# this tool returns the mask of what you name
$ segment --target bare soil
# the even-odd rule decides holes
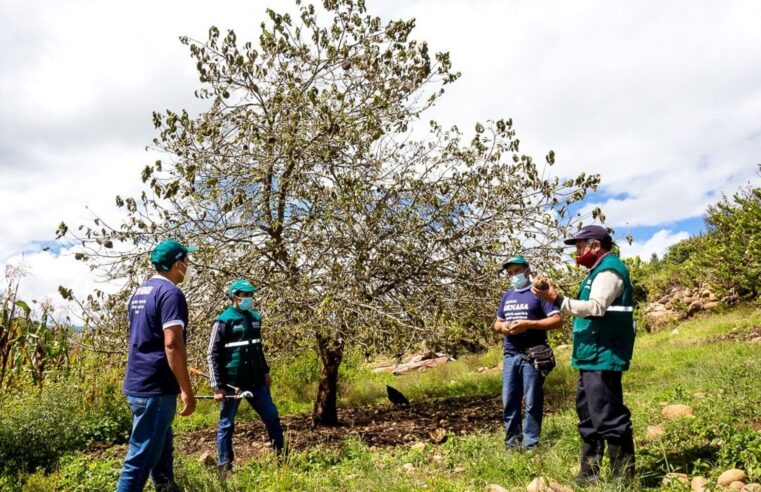
[[[377,448],[391,448],[418,442],[436,442],[443,432],[460,435],[481,431],[494,431],[501,428],[501,401],[499,395],[485,397],[459,398],[412,403],[409,407],[387,405],[352,408],[339,408],[338,415],[340,424],[336,427],[313,427],[309,415],[284,416],[281,420],[291,451],[302,451],[313,447],[338,448],[342,440],[350,436],[357,436],[369,446]],[[233,442],[237,461],[242,462],[271,452],[263,423],[257,419],[253,421],[237,421]],[[185,455],[198,455],[205,451],[216,454],[216,428],[209,428],[182,434],[175,438],[175,445]],[[552,406],[552,402],[545,401],[545,407]]]

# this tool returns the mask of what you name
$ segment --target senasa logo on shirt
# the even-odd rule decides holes
[[[512,304],[507,303],[504,307],[504,311],[526,310],[530,309],[527,303],[523,303],[519,304],[518,303]]]
[[[153,286],[142,286],[136,290],[135,295],[138,296],[147,295],[151,293],[154,288]]]

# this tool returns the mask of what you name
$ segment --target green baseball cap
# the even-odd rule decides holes
[[[257,289],[248,281],[244,279],[238,279],[231,284],[228,289],[229,296],[232,298],[237,292],[255,293]]]
[[[192,247],[186,246],[175,240],[164,240],[156,246],[151,255],[151,263],[159,269],[163,271],[168,271],[175,262],[183,258],[189,253],[197,251],[197,247]]]
[[[509,265],[514,264],[519,264],[527,266],[529,266],[529,264],[527,260],[522,256],[518,255],[519,256],[514,256],[508,259],[504,262],[503,261],[502,268],[504,269],[508,267]]]

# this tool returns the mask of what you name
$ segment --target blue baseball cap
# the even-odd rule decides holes
[[[183,259],[187,254],[197,251],[197,248],[184,245],[178,241],[174,240],[166,240],[161,242],[156,246],[151,255],[151,263],[158,269],[164,271],[168,271],[176,261]]]
[[[591,239],[600,241],[603,247],[610,248],[613,243],[612,237],[611,236],[606,228],[598,225],[589,225],[583,227],[575,236],[564,240],[565,245],[575,245],[578,240],[587,240]]]

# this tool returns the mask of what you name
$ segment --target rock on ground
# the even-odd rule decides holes
[[[645,439],[648,441],[656,441],[662,438],[665,434],[665,430],[663,424],[659,424],[654,426],[647,426],[645,433]]]
[[[747,477],[745,471],[738,469],[729,469],[720,475],[717,481],[718,485],[723,486],[729,486],[733,482],[740,481],[744,481]]]
[[[662,485],[665,487],[672,487],[680,485],[689,485],[690,481],[687,475],[683,473],[667,473],[662,480]]]
[[[216,459],[213,452],[208,451],[204,451],[198,458],[199,462],[206,466],[215,466],[216,464]]]
[[[701,476],[697,476],[692,479],[691,484],[691,491],[696,492],[705,492],[708,490],[707,485],[709,484],[709,480],[706,478]]]
[[[526,488],[527,492],[572,492],[572,489],[569,488],[548,477],[537,477],[528,484]]]
[[[485,486],[484,491],[485,492],[508,492],[508,490],[501,486],[496,484],[489,484]]]
[[[666,405],[662,410],[662,416],[669,420],[673,420],[693,415],[693,411],[691,407],[687,405],[681,404],[673,404],[671,405]]]

